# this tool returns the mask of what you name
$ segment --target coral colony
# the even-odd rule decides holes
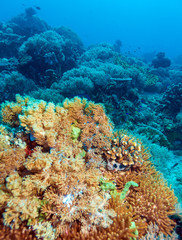
[[[7,102],[2,105],[1,113],[4,124],[0,128],[0,170],[1,174],[0,183],[1,228],[0,237],[8,239],[76,239],[96,239],[100,240],[113,239],[138,239],[143,237],[152,226],[158,226],[158,234],[171,235],[176,223],[168,217],[174,213],[177,200],[173,192],[152,165],[150,161],[150,153],[140,140],[124,131],[115,132],[112,123],[106,115],[103,106],[77,97],[72,100],[66,99],[62,106],[17,95],[16,102]]]

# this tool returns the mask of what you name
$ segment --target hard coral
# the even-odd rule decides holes
[[[164,52],[160,52],[155,56],[157,57],[152,60],[152,64],[154,67],[155,68],[160,68],[158,67],[166,68],[170,66],[171,64],[171,62],[169,58],[165,57],[165,53]]]
[[[123,133],[124,134],[119,133],[121,134],[116,134],[116,136],[112,141],[110,148],[109,148],[104,151],[104,155],[106,159],[107,163],[107,166],[109,170],[127,170],[132,166],[136,165],[137,163],[141,164],[143,161],[142,155],[144,155],[144,150],[140,142],[139,142],[134,138]]]
[[[177,83],[179,84],[172,84],[166,91],[163,95],[162,99],[162,103],[161,110],[162,110],[170,115],[175,116],[180,112],[182,105],[182,83]]]
[[[66,99],[62,106],[25,97],[17,96],[17,101],[13,103],[6,102],[2,106],[2,120],[15,130],[9,131],[2,125],[0,133],[0,168],[1,174],[0,197],[0,237],[7,239],[53,239],[70,240],[92,239],[102,240],[111,239],[115,240],[119,239],[128,240],[145,236],[149,223],[157,224],[160,231],[167,235],[171,233],[175,224],[167,217],[174,212],[174,206],[177,201],[173,193],[163,181],[149,161],[150,154],[139,140],[125,133],[114,134],[112,124],[106,115],[102,106],[77,97],[72,100]],[[116,170],[108,168],[108,164],[113,165],[113,161],[124,166]]]

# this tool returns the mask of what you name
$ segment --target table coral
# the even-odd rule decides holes
[[[103,106],[77,97],[71,100],[66,99],[62,105],[56,105],[26,97],[17,96],[16,102],[7,102],[3,104],[1,110],[2,120],[6,125],[0,127],[0,170],[1,176],[0,181],[0,239],[46,239],[74,240],[89,239],[103,240],[110,239],[114,240],[121,239],[126,240],[137,239],[144,236],[147,232],[147,227],[151,224],[157,224],[159,231],[166,235],[171,234],[175,224],[168,216],[173,214],[177,200],[173,192],[162,179],[159,174],[150,163],[150,154],[139,139],[125,132],[114,132],[112,123],[106,115]],[[114,164],[123,165],[115,169]]]

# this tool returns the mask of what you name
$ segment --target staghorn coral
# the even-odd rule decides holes
[[[0,188],[0,237],[7,239],[44,239],[77,240],[86,239],[94,240],[119,239],[128,240],[141,238],[146,235],[148,225],[152,223],[158,225],[159,231],[166,235],[170,234],[176,224],[167,216],[174,212],[174,206],[177,201],[173,193],[152,166],[149,160],[150,154],[139,140],[125,132],[114,133],[112,124],[106,115],[102,105],[89,102],[85,99],[75,98],[71,100],[66,99],[61,106],[36,100],[29,97],[23,97],[17,96],[17,101],[13,103],[7,102],[2,105],[2,120],[9,125],[9,130],[2,125],[0,135],[0,140],[2,144],[0,148],[1,183]],[[118,163],[126,162],[125,167],[115,170],[109,169],[107,164],[114,161]]]

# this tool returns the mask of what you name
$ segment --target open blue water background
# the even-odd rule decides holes
[[[52,26],[67,26],[77,33],[86,46],[92,44],[103,42],[107,42],[114,43],[115,39],[120,39],[123,44],[123,50],[128,51],[132,51],[139,55],[145,52],[158,51],[164,51],[169,57],[173,57],[182,54],[182,0],[176,0],[123,0],[51,0],[0,0],[0,21],[5,21],[18,14],[23,12],[25,8],[30,7],[37,6],[41,8],[36,14]]]

